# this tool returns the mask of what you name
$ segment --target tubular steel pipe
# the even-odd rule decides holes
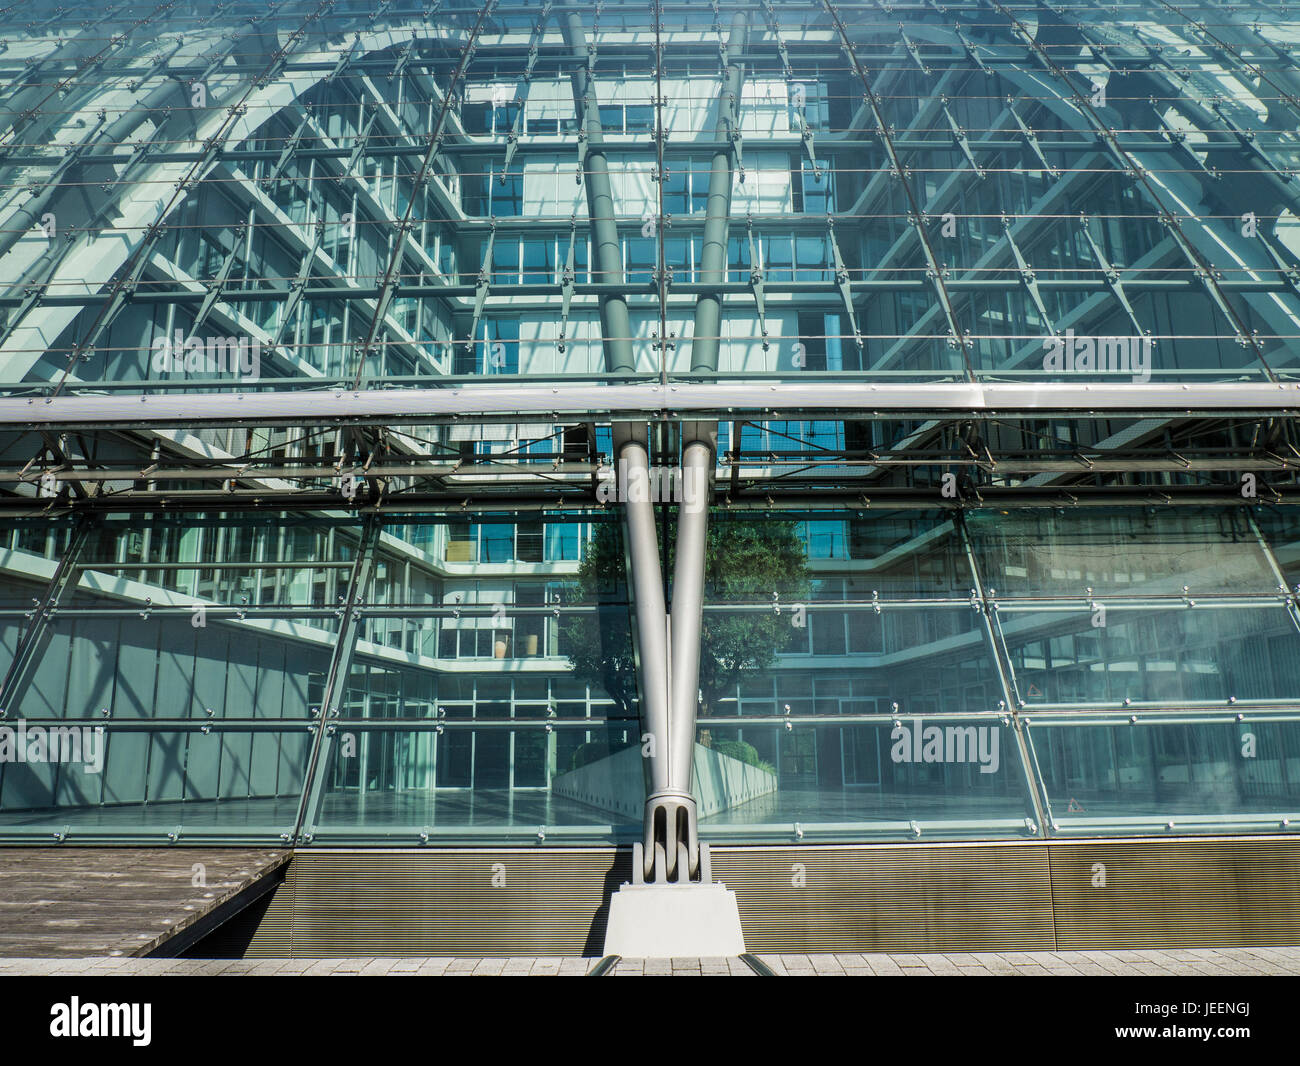
[[[715,461],[716,424],[688,421],[682,425],[682,475],[684,491],[679,510],[671,610],[670,701],[668,714],[666,787],[656,787],[648,799],[646,810],[648,861],[657,862],[660,852],[649,853],[651,838],[662,847],[669,876],[684,880],[699,873],[698,808],[691,790],[701,654],[704,575],[708,528],[708,488]],[[738,102],[742,86],[742,65],[733,58],[743,50],[747,33],[747,14],[739,11],[734,15],[726,48],[727,61],[718,98],[718,114],[714,138],[721,146],[713,155],[706,209],[700,279],[705,285],[725,283],[735,144],[738,137]],[[695,307],[691,371],[714,372],[718,366],[722,298],[719,292],[708,289],[699,296]],[[677,856],[684,853],[688,870],[679,870]]]

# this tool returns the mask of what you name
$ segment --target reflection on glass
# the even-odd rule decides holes
[[[1234,607],[1181,606],[1158,609],[1123,607],[1054,612],[1006,607],[998,612],[1020,696],[1028,703],[1155,701],[1174,703],[1226,699],[1300,700],[1300,636],[1291,613],[1284,606]]]
[[[621,524],[612,512],[575,511],[384,515],[366,555],[363,523],[325,514],[108,516],[88,522],[7,522],[0,530],[0,650],[7,727],[107,728],[106,764],[97,776],[53,764],[0,762],[0,822],[13,837],[60,833],[116,839],[172,832],[261,841],[299,832],[313,840],[612,842],[636,837],[644,797],[639,691]],[[1184,510],[863,511],[711,516],[695,775],[706,835],[715,840],[896,839],[934,838],[1026,835],[1035,817],[1018,747],[1002,715],[1032,711],[1045,790],[1058,821],[1073,798],[1097,827],[1147,815],[1104,803],[1107,779],[1124,803],[1144,780],[1151,811],[1178,808],[1183,784],[1201,791],[1205,816],[1244,813],[1264,819],[1286,808],[1293,780],[1290,726],[1259,727],[1260,760],[1237,767],[1219,734],[1197,723],[1110,736],[1116,769],[1106,771],[1099,747],[1051,724],[1084,708],[1129,700],[1177,720],[1193,704],[1266,701],[1277,714],[1300,705],[1300,629],[1277,591],[1273,567],[1294,568],[1290,523],[1282,511]],[[868,447],[862,427],[822,422],[748,427],[765,448],[805,433],[826,447]],[[974,761],[948,752],[947,727],[975,730]],[[896,729],[919,730],[919,758],[895,759]],[[978,742],[987,729],[998,736],[998,769],[982,772]],[[870,428],[884,441],[916,430],[893,422]],[[946,731],[927,759],[925,730]],[[325,734],[311,731],[328,699]],[[664,541],[671,576],[675,527]],[[1185,771],[1165,767],[1182,750]]]
[[[191,625],[194,615],[188,610],[163,618],[142,618],[137,610],[106,617],[90,612],[56,617],[45,625],[43,650],[13,694],[8,709],[11,717],[73,719],[306,718],[318,699],[329,660],[329,635],[281,621],[246,620],[241,624],[214,620],[200,628]]]
[[[528,717],[519,704],[479,704],[475,714],[457,713],[417,726],[407,722],[339,722],[325,773],[323,799],[311,825],[317,840],[371,836],[431,841],[472,838],[537,842],[548,835],[570,842],[608,842],[637,833],[644,799],[643,762],[636,723],[539,719],[541,712]]]
[[[1279,585],[1263,546],[1245,510],[1138,510],[1063,513],[1049,508],[1008,513],[975,511],[965,518],[986,585],[995,589],[1000,597],[1084,596],[1089,588],[1098,596],[1178,596],[1186,586],[1191,594],[1272,594]]]
[[[1000,719],[908,718],[837,724],[833,718],[850,719],[879,712],[872,700],[841,700],[836,712],[821,720],[774,721],[737,725],[714,719],[702,724],[696,745],[695,780],[701,811],[701,832],[707,839],[947,839],[965,836],[1020,836],[1031,834],[1033,811],[1012,732]]]
[[[1293,719],[1272,720],[1254,718],[1244,721],[1122,721],[1111,724],[1076,724],[1035,719],[1029,730],[1054,820],[1067,832],[1082,825],[1149,826],[1154,822],[1170,822],[1176,830],[1184,817],[1228,826],[1235,820],[1280,823],[1281,817],[1295,818],[1300,808],[1300,724]]]
[[[113,722],[57,725],[10,721],[0,726],[0,772],[0,832],[23,839],[49,839],[52,832],[76,840],[99,834],[138,835],[162,844],[170,833],[181,839],[218,835],[271,843],[294,828],[311,744],[307,730],[228,728],[221,723],[189,729],[131,730]],[[14,758],[13,748],[24,746],[24,761]]]

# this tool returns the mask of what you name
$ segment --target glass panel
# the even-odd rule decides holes
[[[637,723],[558,718],[548,721],[525,717],[516,703],[513,719],[507,704],[478,704],[479,714],[465,716],[463,707],[447,706],[445,718],[425,721],[419,726],[409,722],[339,721],[324,779],[324,797],[313,833],[317,842],[385,839],[409,844],[458,842],[605,843],[638,839],[645,794],[643,764]]]
[[[702,747],[776,778],[778,788],[708,816],[717,835],[774,805],[776,824],[907,825],[910,810],[1004,832],[1003,792],[878,769],[895,713],[907,721],[1136,706],[1185,719],[1212,705],[1287,715],[1300,704],[1300,525],[1290,501],[1300,440],[1295,412],[1200,406],[1199,384],[1293,386],[1300,378],[1300,140],[1286,82],[1300,33],[1280,7],[1224,6],[1212,48],[1198,14],[1139,0],[1120,8],[1012,4],[1024,24],[933,4],[844,6],[840,27],[804,5],[753,5],[737,113],[718,92],[716,11],[676,4],[656,51],[656,6],[616,0],[582,14],[596,115],[575,98],[565,18],[538,18],[539,5],[497,5],[471,47],[452,57],[433,38],[470,31],[475,5],[327,4],[309,36],[294,4],[252,12],[256,39],[286,43],[259,103],[233,123],[226,105],[247,86],[245,4],[159,4],[93,62],[80,60],[106,26],[67,26],[66,5],[12,4],[0,11],[0,74],[10,101],[0,180],[0,390],[17,412],[0,431],[0,509],[0,578],[0,706],[8,723],[56,722],[118,729],[114,781],[138,742],[137,778],[120,809],[154,808],[152,745],[175,733],[198,750],[223,730],[306,727],[326,696],[363,755],[331,740],[308,816],[329,835],[514,839],[556,820],[546,839],[612,840],[638,817],[578,811],[556,781],[620,754],[641,708],[619,503],[599,491],[631,409],[600,409],[612,356],[637,370],[616,377],[687,400],[695,383],[763,385],[772,401],[697,416],[720,428],[703,618]],[[730,188],[717,370],[696,366],[697,309],[710,186]],[[467,414],[416,424],[331,414],[414,386],[474,409],[482,389],[528,410],[513,424]],[[29,428],[25,416],[80,397],[115,420]],[[673,599],[674,511],[656,499],[665,593]],[[659,470],[680,463],[680,425],[661,425],[649,440]],[[595,231],[615,240],[622,271],[591,277]],[[1161,414],[1130,398],[1151,383],[1190,402]],[[902,382],[912,406],[899,417],[863,397]],[[987,384],[1053,385],[1007,408]],[[607,336],[609,299],[626,297],[628,337]],[[215,804],[200,758],[187,812]],[[185,399],[174,423],[153,422],[157,396]],[[194,54],[230,85],[192,84]],[[311,41],[360,42],[323,64]],[[805,410],[793,382],[842,407]],[[225,425],[206,415],[220,392],[235,406]],[[167,181],[141,160],[166,145]],[[288,415],[248,414],[275,392]],[[596,118],[607,135],[582,141],[578,123]],[[539,384],[555,405],[524,402]]]
[[[200,628],[191,624],[199,617],[188,608],[144,619],[139,611],[106,608],[64,611],[46,624],[42,649],[25,685],[16,690],[8,708],[10,715],[30,719],[184,719],[307,718],[318,703],[334,640],[333,635],[298,622],[249,618],[224,621],[210,619]]]
[[[1300,514],[1289,508],[1260,508],[1253,512],[1268,548],[1270,557],[1282,572],[1286,586],[1294,592],[1300,585]]]
[[[4,609],[23,608],[23,615],[35,602],[43,599],[59,562],[66,554],[74,534],[75,524],[72,519],[10,519],[0,522],[0,618],[6,617]],[[15,612],[7,617],[17,617],[19,613]]]
[[[827,715],[787,723],[779,718],[737,726],[717,718],[701,724],[695,754],[695,780],[701,811],[700,835],[708,841],[795,840],[954,839],[971,836],[990,838],[1032,835],[1033,812],[1013,734],[998,718],[915,717],[893,721],[879,713],[883,701],[839,699]],[[837,723],[835,717],[853,719],[853,724]]]
[[[733,714],[747,686],[775,684],[778,694],[792,678],[835,678],[853,684],[854,692],[896,702],[903,713],[974,713],[998,711],[1001,699],[997,672],[980,614],[967,607],[882,607],[879,612],[869,603],[812,603],[784,607],[779,614],[770,603],[741,608],[705,605],[701,686],[705,707]]]
[[[1102,610],[1086,607],[1071,611],[1002,608],[999,617],[1020,698],[1029,704],[1070,702],[1121,704],[1126,700],[1163,702],[1247,700],[1300,701],[1300,637],[1291,613],[1283,606],[1227,608],[1178,606],[1160,609],[1101,605]]]
[[[853,562],[847,567],[846,580],[852,598],[869,598],[872,592],[878,592],[882,597],[916,599],[963,597],[973,585],[968,559],[950,515],[938,512],[890,512],[872,511],[858,513],[844,524],[848,557]]]
[[[973,512],[965,518],[984,580],[1001,597],[1084,596],[1090,588],[1098,596],[1178,596],[1186,586],[1192,595],[1267,595],[1277,591],[1278,580],[1248,514],[1244,511],[1148,510],[1065,512],[1047,509],[1010,513]]]
[[[161,843],[219,838],[275,843],[294,829],[312,738],[306,729],[259,729],[219,722],[187,729],[136,730],[111,721],[92,725],[60,727],[10,723],[0,726],[0,753],[9,745],[26,748],[24,762],[10,756],[0,760],[0,839],[48,841],[53,834],[72,843],[109,837]]]
[[[1156,828],[1184,832],[1282,828],[1284,818],[1294,821],[1300,808],[1300,724],[1295,719],[1252,717],[1245,721],[1176,719],[1074,723],[1035,718],[1028,730],[1054,818],[1061,833],[1148,832]]]
[[[839,282],[872,286],[849,291],[861,340],[836,372],[889,381],[1258,382],[1300,374],[1300,295],[1294,283],[1297,209],[1288,188],[1300,148],[1274,86],[1297,39],[1283,10],[1244,11],[1218,32],[1248,36],[1207,51],[1197,16],[1144,3],[1063,20],[1046,61],[1033,48],[1037,15],[989,24],[979,46],[979,81],[939,87],[932,72],[975,70],[970,55],[944,35],[964,17],[955,11],[845,9],[845,33],[872,46],[871,63],[895,65],[902,31],[917,49],[875,101],[901,167],[879,138],[861,136],[862,76],[840,56],[838,32],[813,42],[801,7],[774,12],[761,40],[750,42],[735,124],[745,137],[745,171],[734,176],[729,274],[746,283],[748,248],[737,221],[750,218],[767,291],[769,337],[791,337],[793,313],[840,311]],[[441,146],[425,174],[426,137],[438,123],[438,108],[412,73],[388,78],[407,33],[427,33],[419,13],[390,9],[390,37],[295,86],[295,107],[268,107],[239,124],[221,124],[215,98],[185,104],[201,136],[162,131],[159,139],[188,145],[176,165],[198,164],[209,132],[239,172],[208,172],[140,221],[141,242],[124,246],[94,229],[59,225],[55,202],[76,189],[45,144],[72,145],[89,135],[100,154],[129,155],[141,138],[125,111],[91,134],[97,92],[147,93],[173,80],[180,59],[155,54],[156,42],[207,32],[231,51],[237,14],[165,8],[147,15],[96,84],[63,85],[58,100],[20,94],[14,133],[31,151],[3,163],[7,184],[32,189],[33,208],[10,233],[32,231],[31,239],[4,241],[2,280],[32,285],[12,319],[2,391],[195,392],[269,390],[354,381],[361,370],[396,387],[447,369],[413,347],[412,307],[423,302],[449,327],[466,297],[429,286],[432,247],[469,254],[495,218],[498,242],[537,241],[521,268],[560,299],[559,263],[538,261],[539,250],[590,236],[585,180],[572,180],[578,113],[559,54],[566,46],[561,20],[549,19],[534,36],[533,15],[499,14],[523,39],[482,39],[462,68],[427,70],[451,105]],[[711,156],[698,151],[724,118],[699,56],[719,46],[711,23],[682,12],[653,83],[639,41],[653,39],[654,8],[621,2],[583,29],[606,69],[592,71],[604,161],[614,189],[642,190],[620,222],[630,237],[649,220],[648,162],[654,134],[661,131],[667,171],[661,213],[683,220],[704,212]],[[45,63],[48,21],[18,5],[0,17],[0,44]],[[801,373],[755,330],[726,373]],[[1113,68],[1080,73],[1067,59],[1103,47],[1145,77],[1143,92],[1127,92]],[[560,359],[545,335],[546,366],[508,370],[552,376],[591,370],[576,344]],[[554,324],[552,299],[535,299],[521,310],[523,337]],[[101,191],[112,204],[140,200],[145,179],[130,173]],[[666,304],[664,330],[687,338],[694,300]],[[494,301],[510,301],[520,263],[490,272]],[[324,15],[334,38],[352,33],[365,5]],[[659,365],[649,331],[632,339],[638,366]],[[655,259],[629,248],[630,285],[643,282]],[[375,287],[403,286],[372,330]],[[269,34],[293,32],[287,12],[260,13]],[[392,277],[394,218],[408,247]],[[131,270],[137,254],[167,263],[156,273]],[[361,98],[354,63],[381,99]],[[303,269],[315,296],[292,297]],[[317,262],[310,231],[317,220],[324,229]],[[474,284],[475,267],[461,263],[461,284]],[[116,301],[127,285],[149,299]],[[216,312],[206,301],[209,283],[221,294]],[[397,124],[373,121],[378,104]]]
[[[275,513],[258,515],[115,516],[97,524],[76,562],[82,571],[75,602],[90,605],[109,597],[143,604],[147,598],[158,606],[215,607],[299,606],[320,608],[337,603],[346,591],[360,535],[360,524],[354,519],[343,520],[299,514]],[[318,627],[330,630],[336,621],[331,610],[317,619]]]

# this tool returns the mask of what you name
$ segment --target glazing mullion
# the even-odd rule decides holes
[[[1005,701],[1005,715],[1009,720],[1012,735],[1015,739],[1028,799],[1034,814],[1034,821],[1038,833],[1045,837],[1050,833],[1053,822],[1046,791],[1039,776],[1036,760],[1027,744],[1019,714],[1022,703],[1014,690],[1009,657],[999,638],[998,626],[995,621],[996,604],[989,599],[982,579],[980,566],[962,512],[956,512],[953,517],[967,561],[971,578],[974,583],[974,597],[985,628],[989,652],[993,659],[999,685]]]
[[[339,626],[314,728],[312,750],[304,777],[302,799],[293,836],[294,841],[302,840],[309,842],[313,829],[319,818],[330,752],[336,727],[335,720],[344,701],[351,674],[357,642],[361,629],[360,611],[371,583],[380,528],[378,516],[370,515],[365,520],[360,532],[346,600],[341,606]]]
[[[33,607],[31,618],[0,686],[0,716],[17,708],[20,695],[28,688],[48,642],[50,621],[60,606],[64,605],[75,593],[83,571],[81,557],[92,535],[92,520],[86,516],[76,521],[70,532],[68,542],[41,599]]]

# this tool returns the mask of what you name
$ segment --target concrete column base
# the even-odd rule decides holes
[[[689,883],[662,885],[624,884],[611,898],[608,924],[603,953],[635,958],[707,957],[736,956],[746,951],[739,916],[736,895],[721,883]]]

